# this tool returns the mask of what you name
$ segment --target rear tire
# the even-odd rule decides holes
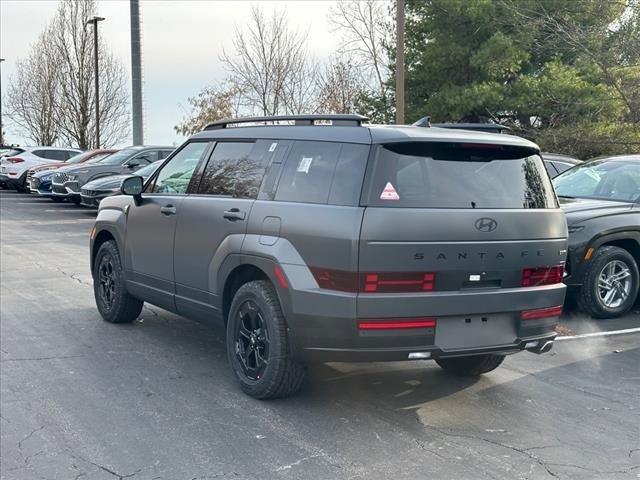
[[[505,355],[488,354],[471,356],[435,359],[436,363],[447,372],[460,376],[477,376],[494,370],[505,360]]]
[[[288,328],[275,291],[270,282],[262,280],[245,283],[236,293],[231,304],[227,325],[226,341],[228,359],[237,380],[245,393],[257,399],[266,399],[286,397],[292,395],[298,391],[304,379],[305,370],[302,365],[292,360],[288,338]]]
[[[93,275],[94,294],[97,307],[103,319],[111,323],[132,323],[140,314],[143,306],[143,302],[129,295],[126,291],[122,264],[116,242],[111,240],[105,242],[101,245],[95,258],[92,271]]]
[[[638,266],[633,256],[625,249],[612,246],[604,246],[597,250],[584,276],[584,282],[578,297],[578,304],[581,310],[594,318],[602,319],[618,317],[628,312],[633,306],[637,297],[640,283]],[[623,291],[627,291],[624,286],[628,285],[628,292],[625,300],[617,304],[616,299],[622,299],[617,297],[607,303],[606,298],[606,285],[608,285],[609,267],[614,265],[613,276],[620,275],[625,268],[629,274],[616,283]]]

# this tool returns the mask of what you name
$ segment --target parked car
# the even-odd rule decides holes
[[[551,177],[554,178],[565,171],[583,162],[580,160],[566,155],[551,153],[546,153],[542,152],[542,157],[548,172]]]
[[[569,251],[565,282],[577,296],[579,306],[594,318],[608,318],[620,316],[629,311],[637,298],[640,283],[638,268],[640,264],[640,155],[626,155],[591,160],[574,167],[554,179],[555,188],[567,217],[569,228]]]
[[[62,170],[54,174],[52,180],[52,196],[61,199],[69,199],[75,203],[79,204],[81,200],[81,187],[90,181],[103,177],[122,174],[130,174],[151,163],[165,158],[173,151],[173,147],[153,146],[133,146],[121,150],[93,164],[87,165],[81,165],[71,168]]]
[[[444,370],[461,375],[480,375],[498,367],[506,355],[524,350],[541,353],[551,349],[566,290],[562,277],[567,245],[567,226],[536,144],[514,136],[407,126],[363,126],[359,115],[318,115],[314,116],[268,117],[216,122],[188,140],[145,183],[137,175],[123,180],[122,194],[102,200],[92,233],[90,250],[96,305],[104,320],[116,323],[131,322],[138,316],[145,301],[192,318],[226,325],[227,352],[233,372],[244,392],[260,399],[294,394],[302,382],[307,362],[434,359]],[[274,122],[282,120],[296,125],[241,126],[249,122]]]
[[[90,161],[95,162],[109,155],[118,151],[117,149],[95,149],[80,153],[70,158],[64,162],[48,163],[31,168],[27,173],[26,182],[28,190],[32,193],[39,193],[39,186],[32,187],[31,180],[34,174],[43,171],[50,171],[71,165],[76,165],[80,163],[85,163]],[[48,192],[49,194],[51,189],[49,184]]]
[[[102,177],[87,183],[81,188],[81,204],[84,206],[94,208],[99,206],[101,200],[109,196],[120,194],[122,181],[132,175],[128,175],[115,175],[106,177]],[[145,182],[162,163],[161,159],[136,171],[135,175],[141,176]]]
[[[0,158],[0,181],[22,192],[26,191],[26,178],[28,170],[36,166],[50,163],[67,161],[69,158],[83,152],[78,149],[55,147],[19,147],[23,150],[15,155]]]

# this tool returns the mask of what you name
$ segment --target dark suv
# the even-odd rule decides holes
[[[102,201],[91,237],[91,261],[97,307],[105,320],[116,323],[134,321],[145,301],[188,317],[225,324],[229,362],[244,392],[261,399],[287,395],[299,389],[306,364],[313,362],[434,359],[441,367],[456,374],[478,375],[495,369],[509,353],[525,350],[541,353],[550,350],[566,292],[562,280],[567,244],[567,225],[535,144],[515,136],[408,126],[362,126],[363,117],[352,115],[265,117],[213,123],[176,150],[144,185],[138,175],[124,180],[121,194]],[[250,122],[270,125],[241,126]]]

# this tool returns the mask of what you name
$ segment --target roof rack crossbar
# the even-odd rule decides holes
[[[291,115],[269,116],[261,116],[225,119],[213,122],[206,126],[204,130],[211,130],[228,128],[231,125],[237,125],[249,123],[264,123],[267,125],[274,122],[287,121],[293,121],[295,126],[313,125],[318,121],[331,121],[332,126],[360,126],[369,119],[364,116],[356,114],[315,114],[313,115]]]

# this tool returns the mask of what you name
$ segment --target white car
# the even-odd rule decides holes
[[[13,187],[19,191],[25,191],[27,172],[33,167],[48,163],[59,162],[63,162],[83,151],[78,149],[58,147],[19,147],[20,152],[12,156],[8,156],[0,158],[0,184],[5,184]]]

